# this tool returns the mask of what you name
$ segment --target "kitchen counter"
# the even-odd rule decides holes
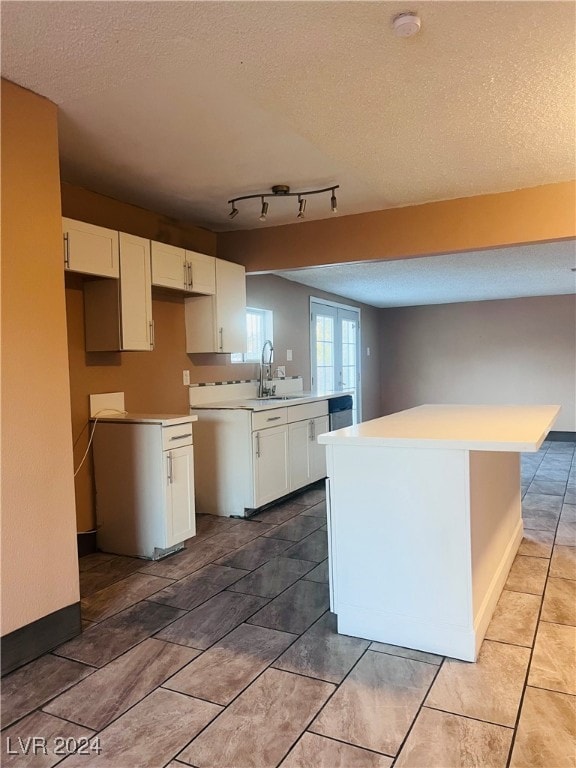
[[[117,414],[113,413],[109,414],[103,413],[103,414],[92,418],[91,421],[106,422],[121,422],[139,424],[157,424],[163,426],[171,426],[198,421],[198,417],[193,415],[165,414],[147,414],[133,413]]]
[[[520,471],[520,451],[537,451],[558,415],[559,406],[488,406],[426,405],[318,436],[327,449],[330,604],[340,633],[471,661],[475,660],[522,538]]]
[[[559,406],[473,405],[424,405],[352,426],[321,437],[319,442],[336,444],[345,441],[347,445],[376,445],[393,447],[422,448],[426,447],[490,451],[537,451],[559,413]]]
[[[350,393],[346,392],[338,392],[320,395],[315,392],[307,391],[297,392],[263,398],[243,398],[198,404],[193,406],[194,410],[205,409],[242,409],[254,411],[262,411],[280,407],[315,402],[340,397]]]

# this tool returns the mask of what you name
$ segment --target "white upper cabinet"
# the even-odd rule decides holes
[[[245,270],[243,266],[215,258],[216,290],[215,296],[196,296],[185,299],[187,353],[237,353],[246,351],[246,293]]]
[[[63,228],[65,269],[71,271],[111,278],[119,278],[118,235],[116,231],[63,217],[62,222]]]
[[[152,350],[154,345],[154,332],[152,316],[151,282],[150,271],[150,240],[123,233],[116,233],[119,242],[120,280],[92,280],[84,282],[84,298],[86,350],[90,352],[97,351],[107,351]]]
[[[152,284],[185,292],[209,295],[214,295],[216,286],[215,267],[216,260],[214,257],[155,241],[151,241],[151,258]]]
[[[186,251],[186,258],[188,273],[188,290],[195,293],[210,295],[216,294],[216,258],[205,254],[191,251]]]
[[[151,241],[151,263],[152,285],[159,286],[185,291],[187,288],[187,274],[186,251],[182,248],[154,241]]]
[[[121,311],[121,349],[126,350],[149,350],[154,348],[154,332],[152,316],[151,280],[150,263],[150,240],[123,233],[119,233],[120,257],[120,289]]]

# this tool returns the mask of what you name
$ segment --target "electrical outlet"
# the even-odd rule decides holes
[[[279,378],[285,378],[286,374],[285,370],[285,366],[278,366],[276,370],[276,377]]]
[[[190,385],[190,371],[188,370],[183,370],[183,385],[188,386],[186,385]]]
[[[286,352],[286,360],[288,361],[292,361],[292,350],[290,349],[289,348]]]
[[[366,353],[367,357],[369,357],[371,353],[370,348],[371,347],[367,347],[366,349]]]

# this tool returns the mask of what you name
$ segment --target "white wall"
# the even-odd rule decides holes
[[[576,431],[576,295],[562,295],[381,310],[381,363],[382,413],[387,414],[425,403],[516,404],[560,404],[562,408],[554,430]]]

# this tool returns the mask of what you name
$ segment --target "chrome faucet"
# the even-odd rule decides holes
[[[263,345],[261,356],[260,369],[260,380],[258,393],[258,397],[264,397],[276,394],[275,393],[275,386],[271,385],[269,387],[268,383],[272,381],[272,368],[271,370],[274,349],[271,340],[266,340]],[[266,352],[268,349],[268,357],[266,360]],[[266,379],[265,381],[264,374],[266,368]]]

